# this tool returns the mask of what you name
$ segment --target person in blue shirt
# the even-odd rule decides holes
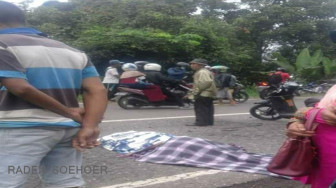
[[[47,38],[45,34],[35,29],[25,27],[25,16],[21,9],[11,3],[0,1],[0,81],[2,85],[0,93],[0,187],[23,187],[30,173],[17,173],[26,167],[32,173],[37,173],[37,169],[42,169],[39,174],[46,187],[78,187],[84,184],[81,172],[82,160],[82,150],[92,148],[98,145],[99,128],[98,126],[102,119],[107,105],[107,95],[106,90],[99,78],[98,73],[86,54],[61,42]],[[55,173],[60,171],[59,167],[74,168],[79,169],[74,173]],[[83,91],[84,108],[79,107],[77,99],[79,92]]]

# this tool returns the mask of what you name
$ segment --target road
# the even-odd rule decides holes
[[[215,126],[207,127],[195,127],[185,126],[185,124],[193,122],[194,118],[193,109],[163,108],[148,108],[133,110],[124,110],[117,106],[116,102],[110,102],[106,112],[104,121],[101,125],[101,136],[108,135],[113,133],[133,130],[136,131],[152,131],[168,133],[175,135],[184,136],[198,137],[225,143],[232,143],[243,147],[250,152],[270,154],[274,154],[284,140],[284,130],[287,120],[269,121],[258,120],[250,116],[248,112],[250,107],[258,100],[250,100],[245,103],[232,106],[228,104],[220,105],[215,105],[216,109]],[[88,174],[84,175],[87,188],[127,188],[134,187],[163,188],[205,188],[220,187],[243,188],[247,187],[262,188],[273,188],[278,187],[285,188],[301,188],[303,186],[293,181],[274,178],[262,175],[234,172],[228,172],[199,168],[180,166],[154,164],[137,162],[132,159],[120,157],[116,153],[100,148],[84,151],[83,166],[90,166],[94,165],[107,167],[107,174]],[[32,176],[27,187],[39,187],[40,183],[36,177]],[[303,106],[303,98],[296,98],[295,102],[299,108]]]

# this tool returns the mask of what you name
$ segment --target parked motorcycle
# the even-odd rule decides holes
[[[162,106],[179,106],[175,99],[164,96],[161,90],[160,86],[153,85],[145,89],[136,89],[125,87],[119,87],[118,89],[119,91],[116,95],[120,97],[118,100],[118,104],[121,108],[125,109],[138,108],[146,106],[153,106],[157,107]],[[181,98],[183,102],[186,107],[190,106],[193,102],[189,99],[184,97],[190,89],[191,89],[189,85],[184,84],[180,84],[175,86],[166,86],[166,89],[173,93],[177,96]]]
[[[275,120],[283,118],[288,118],[286,119],[292,118],[297,109],[294,102],[294,94],[300,85],[294,82],[287,82],[282,84],[278,87],[278,88],[272,91],[266,96],[266,100],[260,102],[254,103],[257,104],[250,109],[250,114],[254,117],[264,120]]]
[[[270,85],[266,82],[260,82],[258,83],[257,84],[257,91],[259,92],[259,96],[260,98],[265,100],[273,91],[278,90],[278,89],[281,85],[282,84],[274,85]],[[286,83],[291,83],[298,84],[298,88],[294,91],[294,95],[298,96],[302,95],[301,94],[300,90],[301,92],[302,85],[292,81],[290,81]]]
[[[249,95],[247,93],[244,89],[244,86],[240,83],[237,81],[233,89],[233,93],[232,94],[233,100],[237,102],[237,103],[241,103],[245,102],[249,99]]]
[[[299,89],[299,93],[303,94],[304,93],[312,93],[319,94],[326,93],[333,85],[334,84],[324,83],[319,84],[312,82],[310,83],[309,83],[305,85],[300,88]]]

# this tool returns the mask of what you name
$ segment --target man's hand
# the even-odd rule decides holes
[[[314,131],[307,131],[305,128],[304,124],[299,122],[293,122],[295,123],[291,123],[288,127],[286,131],[286,135],[289,137],[294,138],[298,136],[310,137],[314,135]]]
[[[99,145],[100,144],[97,140],[100,133],[98,126],[93,128],[89,127],[82,127],[74,138],[73,137],[72,143],[73,147],[80,151],[82,151],[86,149],[90,149],[95,147]]]
[[[322,110],[321,114],[322,118],[326,123],[330,125],[335,125],[336,127],[336,107],[329,107],[327,108],[323,110]]]
[[[85,113],[85,109],[83,108],[69,108],[69,115],[68,117],[79,123],[82,123],[83,122],[83,118]]]

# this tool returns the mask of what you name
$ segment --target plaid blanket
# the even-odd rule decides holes
[[[273,156],[269,155],[248,153],[242,148],[237,146],[215,142],[199,138],[195,138],[183,136],[178,136],[171,139],[162,145],[149,152],[137,155],[136,161],[155,163],[166,164],[183,165],[216,169],[230,171],[235,171],[261,174],[275,176],[279,176],[269,172],[265,169]]]

